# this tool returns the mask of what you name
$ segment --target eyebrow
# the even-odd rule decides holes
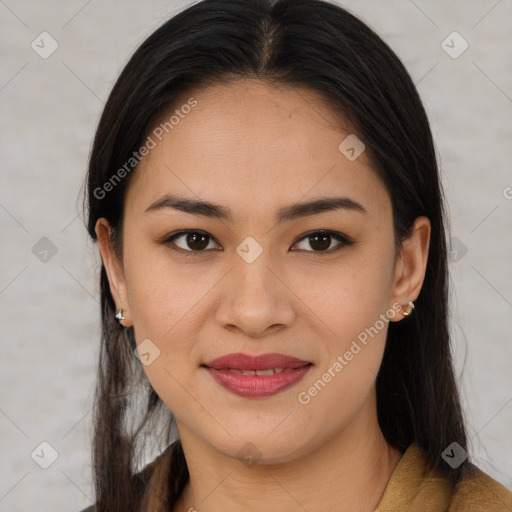
[[[363,214],[367,213],[366,209],[358,202],[347,197],[324,197],[309,202],[297,203],[279,209],[276,214],[276,223],[280,223],[311,215],[329,211],[342,210],[357,211]],[[192,214],[233,222],[233,215],[229,208],[206,201],[193,199],[170,194],[166,194],[148,206],[145,212],[153,212],[168,209],[172,209]]]

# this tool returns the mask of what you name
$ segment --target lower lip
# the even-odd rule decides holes
[[[245,397],[265,397],[274,395],[286,389],[301,380],[310,369],[311,365],[308,365],[294,369],[289,369],[277,374],[260,376],[261,375],[246,375],[238,374],[225,370],[218,370],[213,368],[205,367],[205,368],[215,380],[219,384],[226,389],[237,395]]]

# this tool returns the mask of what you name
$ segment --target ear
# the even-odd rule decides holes
[[[419,295],[423,284],[427,264],[430,241],[431,227],[430,220],[424,216],[416,218],[412,228],[410,237],[406,239],[396,261],[391,298],[391,304],[400,303],[406,312],[408,303],[410,301],[415,301]],[[402,319],[403,315],[397,315],[394,321],[398,321]]]
[[[122,325],[129,328],[132,324],[129,313],[127,290],[122,263],[117,256],[112,246],[111,239],[111,229],[108,221],[104,218],[99,218],[96,224],[95,229],[101,256],[107,274],[112,296],[116,305],[116,309],[123,309],[123,314],[126,319],[121,321]]]

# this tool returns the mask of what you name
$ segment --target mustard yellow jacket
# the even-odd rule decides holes
[[[454,485],[443,475],[428,465],[424,453],[416,443],[412,443],[405,452],[395,468],[386,487],[380,502],[374,512],[512,512],[512,492],[470,463],[470,474],[463,478],[458,484]],[[143,472],[147,485],[140,509],[141,512],[170,512],[175,504],[167,502],[167,488],[169,480],[169,471],[173,461],[172,452],[176,442],[168,447],[164,452],[144,468]],[[81,512],[95,512],[92,506]]]
[[[425,512],[512,512],[512,492],[472,464],[470,466],[471,474],[462,479],[458,484],[454,485],[443,475],[428,465],[423,452],[417,444],[413,443],[408,448],[400,460],[390,478],[380,502],[374,512],[400,512],[404,511]]]

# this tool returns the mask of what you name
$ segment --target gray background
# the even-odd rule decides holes
[[[0,0],[0,31],[2,58],[0,77],[1,138],[0,225],[2,239],[0,257],[0,325],[2,344],[0,363],[0,512],[33,510],[64,511],[79,510],[93,500],[90,463],[91,411],[99,337],[97,248],[88,241],[82,219],[79,195],[94,131],[105,100],[124,63],[146,36],[189,2],[154,1],[70,1]],[[345,0],[341,3],[372,26],[401,57],[418,87],[429,114],[440,158],[454,241],[452,263],[452,327],[457,370],[461,380],[474,460],[482,469],[507,486],[512,488],[512,380],[511,376],[512,276],[512,172],[512,1]],[[51,444],[59,456],[48,469],[41,469],[30,456],[43,440]],[[49,32],[59,46],[49,58],[43,59],[30,46],[43,30]],[[455,30],[470,44],[468,50],[454,60],[440,45]],[[44,236],[51,240],[57,254],[40,252],[49,241],[40,241]],[[461,43],[447,41],[456,51]]]

